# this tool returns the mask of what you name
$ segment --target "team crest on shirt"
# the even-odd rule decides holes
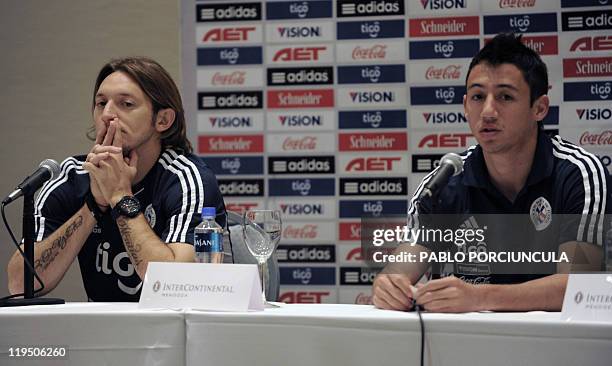
[[[151,228],[153,228],[155,226],[156,220],[156,214],[152,204],[149,204],[146,208],[144,213],[145,217]]]
[[[550,224],[552,220],[552,209],[550,203],[543,197],[538,197],[532,204],[530,210],[530,217],[532,222],[534,226],[537,231],[541,231],[547,228]]]

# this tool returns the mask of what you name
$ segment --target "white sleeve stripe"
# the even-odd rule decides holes
[[[166,162],[165,159],[171,160],[166,151],[159,160],[162,166],[166,169],[174,173],[178,178],[181,185],[182,191],[182,206],[181,211],[184,212],[187,208],[187,192],[188,192],[184,176],[184,172],[178,170]],[[180,229],[178,216],[173,216],[170,222],[170,227],[167,235],[165,239],[165,243],[174,242],[173,238],[176,232]]]
[[[185,155],[179,155],[174,151],[170,149],[170,153],[176,158],[177,163],[182,163],[184,168],[187,168],[190,173],[189,180],[192,188],[191,193],[192,202],[194,203],[194,209],[189,211],[185,220],[185,224],[181,233],[180,242],[186,242],[186,237],[194,212],[201,213],[204,202],[204,189],[200,175],[198,170],[194,163],[190,161]],[[197,189],[193,190],[194,185]],[[194,184],[193,178],[195,178],[195,182]]]
[[[409,203],[408,214],[413,214],[417,213],[416,202],[424,187],[433,177],[439,168],[437,167],[429,173],[423,178],[421,182],[417,187]],[[465,155],[462,154],[461,156],[463,163],[471,155],[476,146],[474,145],[468,148],[464,153]]]
[[[45,219],[42,215],[42,210],[47,199],[52,192],[63,184],[68,181],[69,172],[73,170],[81,170],[82,163],[73,158],[68,158],[63,163],[64,165],[60,174],[55,180],[46,182],[37,198],[35,206],[35,225],[36,241],[41,241],[44,236],[44,232],[45,228],[44,223]]]
[[[67,158],[62,164],[60,173],[56,179],[48,181],[44,184],[37,197],[35,206],[36,208],[41,207],[41,200],[46,199],[50,191],[54,190],[60,184],[57,184],[59,180],[64,179],[66,181],[69,172],[76,167],[78,170],[82,170],[82,166],[83,162],[79,161],[74,158]]]
[[[588,234],[587,241],[593,242],[593,235],[595,231],[597,232],[596,243],[603,244],[604,218],[606,210],[607,198],[606,194],[607,190],[604,168],[600,161],[592,154],[579,147],[561,140],[557,135],[553,140],[554,147],[576,158],[575,161],[568,157],[568,159],[581,168],[581,172],[583,176],[583,182],[585,186],[585,206],[583,210],[583,215],[581,223],[588,218],[590,222],[588,230]],[[591,190],[591,185],[589,178],[593,180],[593,190]],[[584,161],[589,165],[590,170],[587,170]],[[591,198],[593,201],[593,208],[591,208]],[[581,164],[577,163],[578,158]],[[584,237],[579,235],[580,238]]]
[[[200,212],[203,205],[204,197],[204,190],[199,172],[195,165],[185,157],[177,154],[173,150],[168,150],[168,154],[164,154],[165,158],[172,161],[172,165],[166,168],[175,173],[180,178],[183,191],[183,204],[181,213],[175,216],[177,224],[175,227],[171,227],[171,232],[168,236],[169,242],[186,242],[186,237],[194,212]]]

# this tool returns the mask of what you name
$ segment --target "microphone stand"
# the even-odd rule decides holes
[[[34,192],[24,192],[23,211],[23,226],[24,250],[24,272],[23,276],[24,290],[24,299],[8,299],[1,303],[0,306],[19,306],[42,305],[65,304],[65,300],[57,298],[50,298],[34,297],[34,273],[25,262],[30,263],[33,269],[34,257],[35,226],[34,223]]]

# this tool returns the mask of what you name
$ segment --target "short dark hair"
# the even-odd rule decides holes
[[[511,33],[501,33],[496,36],[482,48],[472,60],[470,64],[466,78],[466,85],[472,68],[479,64],[485,62],[493,66],[498,66],[502,64],[511,64],[517,67],[521,72],[530,90],[530,106],[541,96],[547,94],[549,85],[548,78],[547,67],[536,52],[523,44],[521,40],[522,36]]]
[[[92,109],[95,108],[95,97],[102,82],[110,75],[115,72],[119,71],[128,75],[133,81],[137,83],[150,100],[152,104],[154,117],[161,109],[169,108],[174,110],[175,114],[175,120],[172,126],[161,134],[161,142],[162,148],[172,147],[190,153],[192,152],[192,147],[186,136],[186,123],[184,110],[181,97],[178,88],[169,74],[158,62],[146,57],[126,57],[124,58],[114,59],[110,61],[102,67],[96,79],[93,96]],[[91,139],[92,135],[91,131],[87,134]]]

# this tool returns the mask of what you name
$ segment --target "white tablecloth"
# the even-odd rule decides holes
[[[351,365],[418,365],[420,354],[420,327],[416,313],[406,313],[378,310],[370,306],[348,305],[303,305],[293,304],[259,313],[234,314],[205,312],[190,312],[186,314],[187,346],[186,365]],[[612,324],[579,322],[566,323],[560,320],[560,313],[532,312],[518,313],[423,314],[426,331],[426,365],[446,366],[467,365],[612,365]]]
[[[378,310],[370,306],[330,304],[293,304],[258,312],[240,313],[158,310],[139,310],[134,303],[75,303],[63,305],[0,309],[0,365],[188,365],[192,366],[217,365],[309,365],[418,365],[420,353],[420,327],[417,314]],[[444,366],[449,365],[612,365],[612,323],[562,322],[559,313],[532,312],[514,313],[423,314],[426,331],[426,365]],[[68,345],[69,356],[68,360],[44,361],[8,359],[8,347],[23,345]]]
[[[0,309],[0,365],[14,365],[18,366],[33,365],[72,365],[79,366],[102,365],[163,365],[176,366],[185,364],[185,340],[184,313],[169,310],[151,311],[137,309],[137,303],[71,303],[63,305],[17,307]],[[22,345],[52,345],[68,347],[68,360],[43,360],[8,358],[8,348]]]

